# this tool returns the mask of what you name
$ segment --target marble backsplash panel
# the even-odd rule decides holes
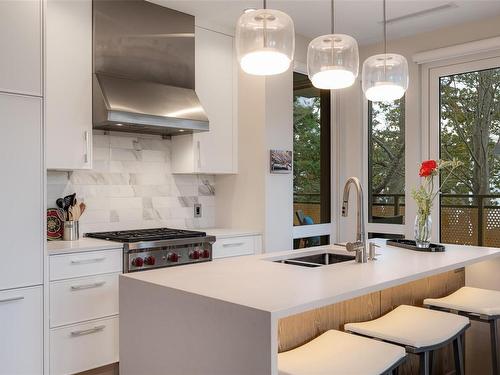
[[[75,192],[78,198],[85,202],[87,209],[80,221],[81,232],[133,229],[166,226],[177,228],[206,228],[215,226],[215,196],[214,175],[175,175],[171,173],[171,141],[158,136],[138,135],[115,133],[107,134],[101,131],[95,131],[93,135],[93,170],[73,172],[47,171],[47,191],[48,207],[56,207],[56,199]],[[194,203],[202,204],[202,218],[194,218]]]

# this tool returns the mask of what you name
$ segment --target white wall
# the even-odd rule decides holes
[[[239,174],[230,176],[216,176],[217,191],[216,200],[217,211],[216,216],[216,226],[254,229],[263,233],[263,250],[267,252],[291,249],[293,245],[293,174],[269,174],[269,153],[270,149],[293,150],[293,75],[291,69],[281,75],[270,77],[251,76],[239,70],[238,126]],[[296,48],[296,60],[305,66],[307,51],[308,39],[297,35]]]

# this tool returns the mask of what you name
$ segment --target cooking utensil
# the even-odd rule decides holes
[[[56,205],[60,208],[64,210],[65,209],[65,205],[64,200],[63,198],[58,198],[56,201]]]
[[[71,206],[70,209],[72,216],[72,220],[76,220],[75,221],[79,220],[79,219],[81,215],[80,205],[78,204],[78,200],[75,205]]]
[[[63,198],[64,202],[64,208],[67,212],[69,208],[69,207],[74,205],[76,200],[76,193],[74,193],[72,194],[67,196]]]
[[[85,203],[81,202],[79,206],[80,206],[80,217],[83,214],[86,208],[86,207]]]

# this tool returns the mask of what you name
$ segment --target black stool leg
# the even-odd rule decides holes
[[[496,320],[492,319],[494,320],[491,320],[489,324],[490,324],[491,347],[492,365],[492,374],[497,375],[498,373],[498,359],[497,342],[497,338],[498,334],[497,333]]]
[[[463,356],[463,354],[462,349],[463,349],[461,336],[460,334],[453,342],[454,355],[455,363],[455,373],[460,375],[464,375]]]
[[[419,354],[420,358],[419,373],[421,375],[429,375],[429,352],[426,351]]]

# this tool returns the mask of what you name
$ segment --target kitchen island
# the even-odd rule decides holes
[[[308,319],[314,321],[315,329],[329,326],[315,320],[321,319],[321,313],[315,313],[311,318],[308,313],[358,299],[360,313],[356,317],[361,319],[365,310],[372,310],[374,304],[380,303],[380,296],[372,294],[459,269],[468,265],[500,256],[500,249],[449,245],[445,253],[424,253],[387,246],[379,241],[382,247],[378,249],[378,260],[362,264],[351,261],[318,267],[306,267],[282,263],[278,260],[309,254],[327,252],[346,254],[345,249],[332,245],[297,251],[291,251],[221,260],[200,264],[122,275],[120,279],[120,373],[124,375],[148,374],[191,375],[277,375],[277,351],[288,348],[279,341],[285,339],[290,342],[303,335]]]

